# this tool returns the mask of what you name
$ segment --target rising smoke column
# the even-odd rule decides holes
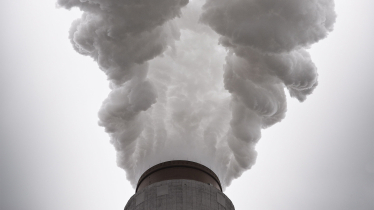
[[[136,140],[142,132],[144,127],[143,119],[141,112],[147,110],[156,102],[157,94],[151,81],[147,80],[147,75],[149,67],[147,61],[161,54],[178,37],[178,33],[174,25],[168,21],[180,15],[180,8],[187,4],[188,0],[100,0],[58,0],[58,5],[67,8],[77,7],[83,11],[82,17],[73,23],[70,32],[70,39],[76,51],[82,54],[92,57],[98,64],[100,68],[108,77],[112,91],[104,102],[99,113],[99,123],[111,135],[111,142],[117,150],[119,165],[125,169],[129,180],[137,180],[132,171],[136,164],[133,157],[135,152]]]
[[[255,145],[261,137],[261,129],[266,128],[282,120],[287,112],[285,89],[294,97],[303,102],[317,85],[317,75],[316,68],[305,48],[325,37],[330,32],[335,21],[334,4],[332,0],[206,0],[109,0],[58,0],[58,5],[66,8],[79,7],[83,12],[82,17],[73,23],[70,32],[70,39],[77,52],[92,57],[107,76],[112,90],[99,111],[99,123],[109,134],[116,150],[118,165],[126,171],[127,177],[134,186],[142,173],[151,166],[164,161],[179,159],[185,159],[205,164],[218,174],[224,188],[254,164],[256,157]]]
[[[317,84],[317,76],[316,68],[305,48],[325,37],[333,28],[336,16],[334,10],[334,0],[207,0],[201,19],[203,23],[207,24],[221,36],[220,43],[228,49],[226,60],[224,79],[225,87],[232,95],[232,118],[228,141],[230,147],[233,154],[225,180],[227,184],[235,177],[240,176],[243,171],[250,168],[254,163],[256,154],[253,148],[261,136],[261,128],[266,128],[280,121],[284,118],[286,110],[286,98],[284,92],[284,88],[288,89],[292,97],[296,97],[300,101],[304,101],[308,95],[312,93]]]

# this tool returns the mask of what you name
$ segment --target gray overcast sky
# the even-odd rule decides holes
[[[2,3],[0,10],[1,37],[0,107],[0,209],[8,210],[91,209],[122,209],[134,191],[126,180],[124,171],[116,166],[115,153],[108,136],[97,124],[97,112],[109,90],[105,76],[90,58],[81,56],[73,50],[67,37],[71,22],[79,16],[79,12],[56,9],[54,1],[48,0],[31,1],[15,0]],[[340,0],[335,2],[338,16],[334,31],[325,39],[316,44],[309,50],[319,71],[319,86],[303,104],[289,98],[287,117],[280,123],[263,131],[262,138],[257,146],[258,156],[256,165],[232,183],[225,192],[232,201],[237,209],[274,210],[369,210],[374,209],[374,115],[374,89],[372,85],[374,58],[374,25],[373,0]]]

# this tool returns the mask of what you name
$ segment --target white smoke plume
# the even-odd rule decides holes
[[[333,0],[205,0],[90,0],[58,0],[58,5],[68,9],[78,6],[83,12],[82,17],[73,23],[70,32],[70,39],[77,52],[92,57],[107,76],[112,90],[99,112],[99,123],[109,134],[116,150],[118,165],[126,171],[127,177],[134,186],[142,173],[151,166],[164,161],[182,159],[202,163],[217,173],[224,187],[228,186],[231,182],[254,164],[257,156],[255,146],[261,136],[261,130],[283,120],[287,108],[286,103],[285,89],[289,90],[290,95],[303,102],[317,85],[317,72],[309,54],[306,50],[310,45],[325,37],[332,31],[335,20],[334,4]]]

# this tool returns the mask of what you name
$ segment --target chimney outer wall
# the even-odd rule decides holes
[[[132,196],[126,205],[124,210],[236,210],[228,197],[222,193],[220,183],[218,177],[208,168],[198,163],[187,161],[168,161],[152,167],[143,174],[139,180],[136,194]]]

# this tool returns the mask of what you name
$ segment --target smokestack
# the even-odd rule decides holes
[[[126,210],[143,209],[150,209],[148,210],[159,209],[163,210],[165,209],[172,210],[176,209],[187,210],[198,210],[202,209],[207,210],[220,209],[233,210],[235,209],[231,201],[226,195],[222,193],[222,189],[220,181],[215,173],[205,166],[195,162],[180,160],[176,160],[174,161],[169,161],[158,164],[145,171],[138,181],[135,195],[132,196],[124,209]]]

